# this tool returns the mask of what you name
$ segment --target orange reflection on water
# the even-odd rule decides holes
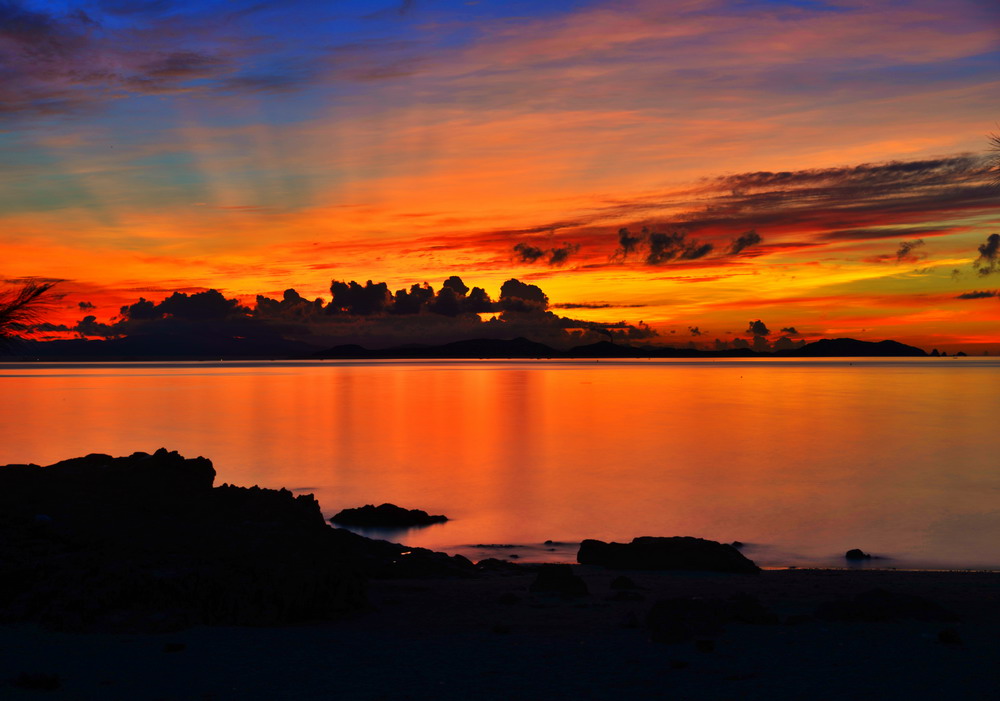
[[[899,565],[999,566],[993,545],[1000,534],[994,442],[1000,372],[999,362],[971,358],[892,361],[818,361],[206,363],[0,367],[0,395],[8,412],[0,427],[0,462],[48,463],[93,451],[120,455],[164,447],[213,459],[221,482],[314,491],[328,516],[341,508],[385,501],[451,516],[451,523],[396,536],[409,544],[454,550],[476,543],[540,543],[547,539],[578,542],[583,537],[629,539],[637,535],[690,535],[751,543],[748,554],[764,564],[840,563],[843,551],[853,546],[895,557]]]

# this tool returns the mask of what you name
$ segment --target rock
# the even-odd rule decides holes
[[[418,509],[405,509],[389,503],[385,503],[377,507],[371,504],[356,508],[343,509],[330,519],[332,523],[348,526],[379,528],[409,528],[429,525],[449,521],[445,515],[430,515],[425,511]]]
[[[639,537],[627,544],[585,539],[581,544],[577,557],[578,563],[600,565],[613,569],[661,570],[695,570],[749,573],[759,573],[759,568],[751,561],[730,545],[692,537]]]
[[[0,621],[34,621],[62,630],[165,631],[198,624],[268,625],[336,618],[367,606],[364,579],[356,566],[339,555],[315,499],[310,495],[295,496],[285,490],[212,486],[215,472],[209,459],[187,459],[163,449],[119,458],[94,454],[44,467],[19,465],[0,467]],[[40,512],[49,518],[41,529],[35,517]]]
[[[855,549],[848,550],[845,554],[845,559],[852,561],[861,561],[871,559],[872,556],[869,554],[864,552],[860,549],[855,548]]]
[[[505,575],[517,575],[524,574],[526,570],[522,565],[496,558],[487,558],[477,562],[475,566],[477,570],[486,573],[493,573]]]
[[[957,621],[959,617],[936,603],[915,595],[878,589],[873,589],[856,595],[853,599],[830,602],[818,607],[815,614],[817,618],[830,621],[857,621],[884,622],[905,619],[928,621]]]
[[[419,578],[467,578],[477,576],[480,571],[470,560],[460,555],[452,556],[422,548],[411,547],[383,540],[370,539],[347,530],[325,528],[331,535],[335,556],[343,561],[350,562],[368,577],[380,579]]]
[[[537,578],[530,586],[530,591],[536,593],[552,593],[567,597],[587,596],[589,592],[586,583],[578,576],[574,574],[570,565],[562,564],[543,564],[538,570]]]

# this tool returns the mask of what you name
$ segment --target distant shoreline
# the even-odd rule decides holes
[[[373,350],[353,343],[309,352],[301,350],[286,353],[242,347],[238,339],[213,339],[201,345],[175,345],[170,338],[144,337],[126,337],[105,341],[71,340],[36,342],[12,349],[7,357],[0,356],[0,362],[36,363],[41,362],[149,362],[178,361],[377,360],[445,360],[572,359],[610,360],[623,359],[740,359],[771,358],[877,358],[934,357],[922,349],[890,340],[875,342],[846,338],[824,339],[795,348],[773,351],[755,351],[749,348],[705,350],[659,346],[617,344],[605,341],[560,350],[522,337],[508,340],[476,339],[431,346],[409,345]]]

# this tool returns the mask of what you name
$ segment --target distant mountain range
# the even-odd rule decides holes
[[[357,345],[338,346],[313,354],[311,358],[322,359],[494,359],[519,358],[536,359],[559,358],[743,358],[766,357],[919,357],[929,355],[922,349],[893,341],[870,342],[847,338],[819,340],[796,349],[768,352],[756,352],[749,349],[703,350],[657,346],[641,346],[619,345],[606,341],[560,350],[524,338],[509,340],[476,339],[435,346],[408,346],[377,350],[369,350]]]
[[[921,349],[890,340],[872,342],[846,338],[821,340],[793,349],[769,352],[757,352],[749,349],[703,350],[646,345],[642,346],[619,345],[606,341],[561,350],[524,338],[507,340],[479,339],[461,341],[440,345],[408,345],[385,349],[368,349],[356,344],[342,345],[319,351],[305,344],[277,338],[253,339],[206,337],[200,339],[133,336],[104,341],[98,340],[72,339],[44,342],[25,341],[10,349],[0,360],[15,361],[92,361],[302,359],[498,359],[619,358],[730,358],[787,357],[920,357],[929,355]]]

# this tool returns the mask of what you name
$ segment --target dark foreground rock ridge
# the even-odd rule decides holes
[[[215,471],[208,458],[189,459],[161,448],[152,454],[141,452],[125,457],[94,454],[49,465],[9,465],[0,467],[0,622],[33,621],[62,630],[156,631],[197,625],[274,625],[333,619],[367,607],[366,580],[370,577],[476,576],[480,571],[464,558],[372,540],[326,524],[314,496],[255,487],[213,486]]]
[[[713,571],[755,574],[761,572],[756,564],[730,545],[709,540],[691,537],[645,537],[637,537],[627,544],[589,539],[582,542],[577,557],[578,563],[604,566],[609,569]]]

